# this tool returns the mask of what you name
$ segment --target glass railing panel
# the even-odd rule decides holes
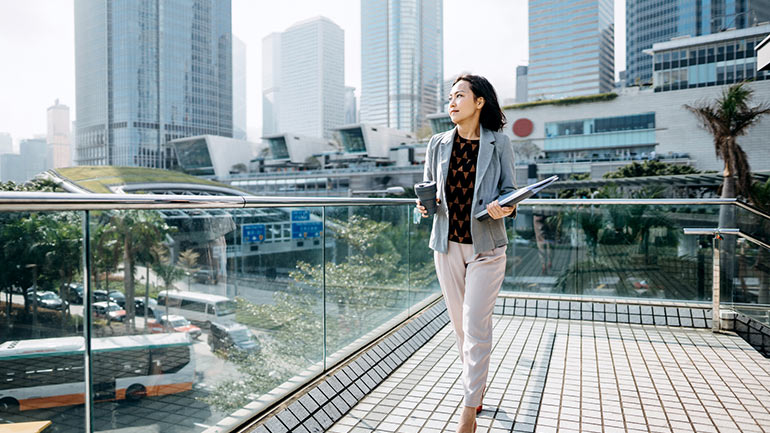
[[[763,214],[767,212],[757,213],[736,206],[734,211],[735,217],[735,224],[733,228],[738,228],[744,233],[753,237],[770,245],[770,218],[766,218]],[[770,205],[766,205],[765,207],[770,207]]]
[[[734,260],[729,262],[733,267],[733,279],[722,302],[722,306],[726,306],[770,325],[770,250],[741,238],[736,238]]]
[[[357,207],[326,207],[327,246],[325,267],[326,331],[326,343],[327,365],[330,365],[383,333],[385,326],[395,326],[396,322],[407,317],[409,309],[409,282],[410,262],[409,249],[410,209],[406,206],[361,206]]]
[[[507,271],[503,291],[603,297],[646,298],[681,300],[710,300],[710,292],[704,288],[710,287],[710,250],[695,238],[683,236],[683,227],[714,227],[718,219],[718,208],[714,206],[610,205],[565,206],[557,205],[525,205],[520,206],[517,218],[510,223]]]
[[[408,206],[407,215],[411,220],[410,229],[409,268],[410,284],[409,297],[410,315],[415,313],[428,300],[433,298],[438,294],[442,293],[436,276],[433,251],[429,246],[430,235],[432,229],[433,217],[423,218],[418,214],[414,215],[414,206]]]
[[[139,210],[91,212],[91,238],[94,296],[105,296],[105,300],[95,299],[94,341],[112,347],[108,350],[94,349],[94,422],[96,431],[126,428],[153,429],[157,431],[197,431],[203,426],[212,426],[253,401],[259,401],[255,411],[284,396],[323,370],[323,308],[321,284],[314,273],[297,279],[300,266],[319,267],[323,260],[323,226],[321,209],[269,208],[263,209],[223,209]]]
[[[0,417],[3,423],[14,423],[51,420],[57,424],[57,431],[82,431],[85,424],[83,406],[85,399],[83,316],[82,212],[1,212],[0,217],[0,326]]]

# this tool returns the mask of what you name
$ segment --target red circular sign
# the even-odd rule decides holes
[[[520,118],[515,121],[512,128],[515,135],[519,137],[526,137],[530,135],[533,131],[534,126],[532,121],[526,118]]]

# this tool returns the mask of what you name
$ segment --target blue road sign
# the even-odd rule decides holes
[[[297,239],[316,238],[320,237],[321,233],[323,229],[323,223],[319,221],[314,221],[312,222],[308,222],[292,223],[292,238]]]
[[[309,221],[310,219],[310,211],[308,210],[292,210],[291,213],[291,220],[294,221]]]
[[[242,241],[244,244],[257,243],[264,241],[266,232],[266,228],[265,224],[248,224],[242,226]]]

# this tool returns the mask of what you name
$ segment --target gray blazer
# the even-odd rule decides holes
[[[480,144],[476,168],[470,230],[473,242],[474,253],[478,254],[507,244],[508,240],[503,219],[496,220],[489,218],[484,221],[478,221],[473,215],[482,210],[501,195],[515,190],[514,179],[514,156],[510,140],[504,133],[492,131],[481,127]],[[429,246],[437,252],[446,253],[448,241],[449,219],[445,193],[445,182],[457,127],[449,131],[437,134],[431,138],[427,147],[423,181],[436,181],[439,201],[434,218]]]

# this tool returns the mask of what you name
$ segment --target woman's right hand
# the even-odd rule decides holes
[[[416,202],[416,206],[422,215],[422,218],[426,218],[429,216],[426,208],[424,207],[419,199],[417,199]],[[440,199],[436,197],[436,203],[438,204],[440,203]]]

